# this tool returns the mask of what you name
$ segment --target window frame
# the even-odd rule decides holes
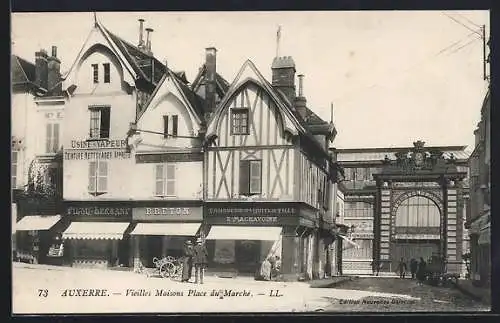
[[[155,164],[154,169],[155,183],[154,192],[154,196],[164,198],[177,197],[177,163],[161,163],[159,164]],[[168,188],[169,183],[173,183],[173,192],[169,192]],[[161,192],[158,191],[158,184],[161,183]],[[161,176],[158,176],[159,170],[161,168]],[[169,174],[172,175],[173,173],[173,177],[169,176]],[[169,167],[171,171],[169,173]]]
[[[12,150],[11,153],[11,188],[13,189],[17,187],[17,180],[18,176],[17,175],[18,171],[19,159],[19,155],[20,151],[18,150]],[[13,169],[15,166],[15,172]],[[15,157],[14,159],[14,155],[15,152]]]
[[[111,83],[110,80],[110,63],[103,63],[104,75],[104,82],[102,83],[107,83],[107,84]]]
[[[93,84],[98,84],[99,82],[99,65],[97,64],[91,64],[92,70]]]
[[[231,108],[230,121],[231,125],[230,134],[233,135],[249,135],[250,131],[249,119],[250,115],[250,109],[247,107],[240,107],[236,108]],[[241,125],[241,120],[246,120],[246,125]],[[234,117],[238,115],[239,116],[245,116],[245,118],[241,118],[241,117],[236,118]],[[239,124],[235,124],[236,120],[239,120]]]
[[[111,106],[107,105],[93,105],[88,107],[89,113],[89,123],[90,121],[89,130],[89,136],[88,140],[110,140],[111,120]],[[104,110],[108,112],[107,136],[103,136],[103,129],[104,131],[103,122],[103,114]],[[98,113],[98,118],[93,118],[94,113]],[[92,120],[97,120],[97,123]]]
[[[47,121],[46,126],[45,150],[46,154],[57,153],[60,145],[59,140],[60,142],[60,123],[58,122],[48,122]],[[57,125],[57,135],[55,130]],[[50,127],[50,132],[49,130]]]
[[[88,183],[88,187],[87,189],[90,194],[95,195],[101,195],[107,193],[109,190],[109,165],[107,160],[96,159],[89,161]],[[91,164],[95,164],[93,173],[91,171]],[[102,186],[101,179],[105,179],[105,185]],[[104,175],[100,173],[102,169],[106,170]],[[92,181],[94,186],[91,190],[91,185]]]
[[[239,195],[245,196],[260,195],[262,194],[262,159],[253,159],[251,160],[240,160],[239,170],[240,168],[239,177]],[[252,164],[259,164],[259,174],[254,174]],[[252,181],[258,181],[258,189],[253,189],[256,188],[252,185]]]

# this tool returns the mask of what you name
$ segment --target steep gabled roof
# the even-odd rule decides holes
[[[157,59],[153,56],[143,51],[136,46],[131,44],[115,34],[109,31],[107,28],[103,27],[104,29],[109,35],[112,40],[117,46],[137,74],[141,76],[146,80],[156,85],[162,78],[166,71],[166,67]],[[152,60],[154,69],[150,64],[145,64],[142,62],[151,62]]]
[[[11,70],[12,84],[16,84],[35,83],[35,65],[32,63],[16,55],[11,55]]]
[[[205,84],[206,66],[204,63],[200,68],[198,73],[191,85],[191,89],[195,92],[198,92],[199,88]],[[217,93],[221,99],[225,94],[226,94],[230,86],[229,82],[223,78],[220,74],[216,73],[216,86]]]

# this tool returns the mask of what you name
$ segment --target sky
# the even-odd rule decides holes
[[[151,39],[153,53],[162,62],[167,61],[171,69],[186,72],[189,81],[193,80],[204,61],[206,47],[217,47],[217,72],[231,83],[245,61],[249,58],[267,79],[271,81],[271,62],[276,55],[278,26],[282,26],[279,56],[293,56],[298,74],[304,74],[304,94],[309,108],[326,120],[330,120],[332,103],[334,108],[334,120],[338,133],[333,146],[340,148],[357,148],[411,146],[415,140],[424,140],[428,146],[451,145],[467,145],[470,151],[474,145],[473,133],[480,118],[481,105],[488,85],[483,79],[483,49],[480,26],[486,25],[486,40],[489,35],[489,11],[351,11],[289,12],[99,12],[96,17],[111,31],[133,44],[138,44],[139,24],[137,19],[145,18],[145,27],[154,28]],[[51,46],[57,46],[63,73],[69,69],[93,27],[94,13],[13,13],[11,21],[11,41],[13,53],[34,63],[35,52],[44,47],[50,53]]]

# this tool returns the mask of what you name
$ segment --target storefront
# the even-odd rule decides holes
[[[267,202],[268,203],[248,202],[239,203],[235,202],[208,202],[206,205],[204,221],[208,226],[208,233],[206,237],[209,260],[209,271],[224,272],[230,271],[240,275],[253,275],[259,270],[264,260],[277,255],[281,263],[281,271],[285,276],[292,275],[295,279],[306,276],[312,276],[315,251],[317,234],[317,211],[301,203]]]
[[[92,202],[89,201],[85,202],[65,202],[65,221],[70,224],[63,233],[62,237],[68,253],[67,258],[72,267],[98,268],[123,267],[129,265],[129,229],[132,218],[132,208],[129,202],[105,202],[98,201]]]
[[[49,252],[53,244],[54,240],[60,232],[62,224],[60,215],[26,215],[19,220],[15,225],[15,235],[16,247],[14,257],[14,261],[19,261],[33,263],[40,263],[44,264],[51,263],[51,259],[54,255]],[[56,257],[61,257],[58,253]]]
[[[130,262],[136,268],[140,263],[147,267],[154,267],[153,258],[159,258],[167,256],[178,258],[182,256],[184,243],[188,240],[192,241],[199,231],[202,224],[203,210],[201,201],[189,202],[179,201],[157,202],[149,202],[145,204],[147,205],[134,207],[132,215],[134,227],[131,233],[131,240],[132,250]]]

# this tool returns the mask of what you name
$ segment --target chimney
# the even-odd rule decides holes
[[[302,74],[298,75],[299,83],[299,88],[298,95],[294,100],[294,106],[296,110],[301,116],[305,121],[306,119],[307,113],[306,104],[307,102],[305,96],[304,98],[303,89],[303,82],[304,76],[305,75]]]
[[[295,72],[296,72],[294,60],[291,56],[285,56],[283,57],[275,57],[272,64],[272,83],[273,87],[281,90],[286,96],[293,106],[295,99]]]
[[[213,47],[208,47],[210,48],[206,48],[206,60],[205,64],[206,68],[205,83],[205,91],[206,111],[205,109],[206,114],[214,113],[216,106],[215,100],[216,98],[216,54],[217,50]]]
[[[52,51],[51,55],[48,59],[48,65],[47,90],[52,90],[55,92],[60,94],[62,91],[62,87],[60,70],[60,66],[61,62],[57,57],[57,47],[52,45]]]
[[[40,87],[46,89],[47,89],[48,71],[48,60],[47,62],[48,55],[46,51],[47,50],[42,49],[41,50],[36,52],[35,55],[35,84]]]
[[[145,29],[147,33],[146,46],[146,51],[150,53],[151,53],[151,41],[150,36],[151,38],[150,34],[154,31],[152,28],[147,28]]]
[[[143,36],[143,25],[145,20],[143,19],[138,19],[139,23],[139,41],[138,46],[140,49],[144,49],[145,47]]]

